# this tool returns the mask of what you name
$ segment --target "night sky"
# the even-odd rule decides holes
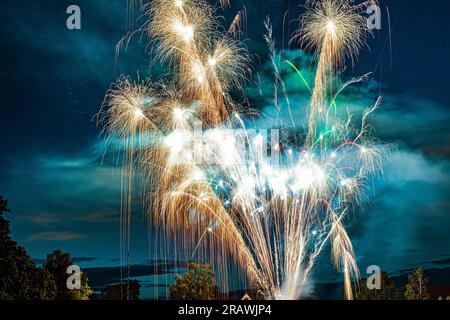
[[[146,37],[134,36],[127,49],[122,48],[116,60],[116,44],[126,32],[127,0],[79,0],[73,1],[35,0],[2,0],[1,4],[0,35],[1,86],[2,92],[0,120],[0,194],[9,199],[13,236],[38,261],[57,248],[70,252],[82,267],[111,267],[119,265],[120,167],[108,154],[103,160],[104,140],[95,120],[107,90],[119,75],[126,74],[135,79],[155,75],[160,69],[149,69],[151,59]],[[375,264],[394,275],[400,275],[413,268],[440,269],[450,268],[450,91],[447,84],[450,71],[450,29],[448,17],[450,3],[446,1],[380,0],[382,11],[382,30],[376,31],[355,66],[347,68],[344,77],[374,72],[369,83],[351,89],[343,102],[352,110],[361,110],[373,103],[378,95],[383,96],[383,108],[370,119],[380,139],[397,145],[397,149],[386,162],[384,178],[375,180],[364,212],[356,212],[348,223],[360,267],[363,273],[368,265]],[[268,89],[273,80],[268,70],[267,51],[262,35],[264,18],[269,15],[274,26],[277,46],[286,48],[284,55],[299,63],[306,76],[313,77],[308,72],[307,55],[299,51],[296,44],[288,45],[288,37],[295,29],[303,1],[231,0],[231,9],[219,12],[225,25],[230,23],[235,13],[245,5],[248,13],[247,47],[254,56],[254,74],[258,74]],[[147,235],[147,223],[142,211],[137,208],[133,216],[132,263],[138,265],[152,259],[152,235]],[[342,277],[330,265],[328,253],[324,254],[314,276],[316,283],[338,282]],[[306,90],[292,81],[287,88],[291,100],[298,106],[293,113],[302,118],[307,100]],[[82,30],[70,31],[66,28],[66,8],[71,4],[80,5],[82,12]],[[263,111],[270,114],[270,91],[260,96],[250,81],[247,90],[248,97]],[[287,21],[283,30],[283,16],[288,8]],[[386,6],[389,10],[391,30],[389,30]],[[447,281],[438,275],[434,283]],[[293,71],[286,68],[287,78]]]

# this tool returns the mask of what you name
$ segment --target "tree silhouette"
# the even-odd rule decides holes
[[[191,263],[189,266],[188,271],[182,276],[176,274],[176,279],[174,284],[170,285],[170,295],[172,299],[179,300],[213,300],[217,292],[219,291],[217,286],[215,286],[215,274],[212,270],[211,266],[207,264]]]
[[[17,244],[10,236],[11,231],[9,221],[4,218],[4,215],[9,212],[7,200],[0,196],[0,290],[0,300],[50,300],[55,299],[55,283],[52,276],[45,270],[40,270],[32,259],[28,255],[25,249]]]
[[[399,293],[397,292],[395,283],[391,280],[386,272],[381,272],[381,285],[380,289],[369,289],[367,286],[367,279],[361,279],[356,286],[357,287],[356,294],[356,300],[397,300],[399,297]]]
[[[48,255],[46,260],[43,266],[45,271],[46,271],[52,275],[55,281],[56,287],[56,300],[89,300],[90,296],[92,295],[92,291],[88,284],[88,280],[84,273],[81,273],[81,289],[74,289],[72,290],[67,287],[67,280],[69,276],[67,272],[68,267],[74,264],[73,260],[71,258],[69,253],[66,253],[59,250],[55,250],[55,251]]]
[[[406,300],[430,300],[430,295],[428,289],[428,278],[426,277],[423,269],[419,268],[412,273],[408,275],[408,282],[405,288],[404,296]]]
[[[47,256],[43,269],[37,267],[35,262],[30,258],[25,249],[17,244],[11,237],[10,222],[4,218],[4,215],[9,212],[7,200],[0,196],[0,300],[87,300],[91,296],[92,292],[88,284],[88,280],[84,274],[81,275],[81,290],[69,290],[66,283],[69,275],[66,273],[67,267],[73,264],[70,254],[59,251],[58,250]]]
[[[102,292],[103,300],[139,300],[140,290],[140,285],[138,280],[132,280],[127,283],[107,286]]]

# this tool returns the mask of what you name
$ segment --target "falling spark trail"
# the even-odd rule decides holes
[[[304,142],[273,141],[278,136],[272,132],[270,142],[266,134],[257,133],[245,126],[246,115],[255,110],[242,110],[231,98],[232,89],[241,89],[249,69],[249,55],[240,41],[221,30],[213,16],[213,9],[204,0],[153,0],[145,9],[149,17],[146,25],[155,57],[170,68],[170,75],[156,82],[147,81],[136,83],[123,76],[107,94],[100,116],[108,143],[123,149],[122,202],[121,237],[128,237],[128,242],[121,246],[121,258],[130,247],[133,178],[136,174],[143,179],[146,208],[159,238],[161,257],[176,259],[180,256],[210,262],[221,277],[223,290],[227,289],[230,278],[240,278],[230,273],[230,263],[235,263],[252,286],[256,287],[266,299],[296,299],[305,296],[313,267],[326,244],[331,243],[333,263],[343,272],[346,298],[353,299],[351,279],[358,279],[359,273],[352,244],[344,225],[348,209],[361,203],[368,178],[382,174],[382,159],[391,148],[370,136],[371,128],[365,121],[380,105],[381,99],[363,113],[360,127],[354,126],[350,119],[339,119],[336,115],[336,98],[349,84],[366,80],[365,76],[345,82],[335,93],[332,85],[346,58],[355,59],[364,40],[364,28],[360,14],[362,6],[354,6],[351,0],[334,0],[308,1],[308,10],[294,39],[300,39],[306,49],[316,48],[319,58],[314,87],[310,87],[298,68],[291,61],[285,61],[300,77],[311,94],[307,126],[308,134]],[[291,112],[287,90],[275,60],[276,49],[272,38],[270,21],[266,20],[266,39],[275,73],[274,107],[280,113],[283,104],[278,102],[279,85],[294,128],[295,123]],[[237,15],[230,28],[238,29],[241,17]],[[267,158],[267,148],[270,144],[271,158]]]

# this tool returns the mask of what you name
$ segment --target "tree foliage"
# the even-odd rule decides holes
[[[92,293],[86,277],[82,274],[81,281],[82,285],[81,290],[68,290],[66,283],[69,275],[66,272],[68,266],[73,264],[69,254],[56,251],[48,256],[43,268],[38,268],[35,263],[30,257],[24,248],[18,245],[11,237],[10,222],[4,218],[4,215],[9,212],[7,200],[0,196],[0,300],[87,300]]]
[[[213,271],[211,266],[207,264],[191,263],[189,266],[188,271],[182,276],[178,275],[176,276],[175,283],[170,286],[170,294],[172,299],[179,300],[213,300],[218,290],[217,286],[215,284],[215,274]]]
[[[18,245],[10,236],[11,231],[9,221],[4,218],[4,215],[9,212],[7,200],[0,196],[0,290],[0,300],[52,300],[56,298],[55,289],[55,283],[51,274],[44,270],[40,270],[29,256],[24,248]]]
[[[356,297],[357,300],[396,300],[400,297],[397,291],[395,283],[391,280],[386,272],[381,272],[381,285],[380,289],[369,289],[367,286],[367,279],[362,279],[358,282],[357,286]]]
[[[419,268],[412,273],[408,275],[408,282],[405,288],[404,296],[406,300],[430,300],[430,295],[428,289],[428,278],[426,277],[423,269]]]
[[[43,266],[45,271],[49,272],[54,278],[56,286],[56,296],[58,300],[89,300],[90,296],[92,295],[92,291],[88,284],[88,280],[84,273],[81,274],[81,289],[75,289],[71,290],[67,288],[67,282],[68,276],[67,271],[68,267],[74,264],[73,260],[71,258],[69,253],[63,252],[59,250],[55,250],[55,251],[48,255],[46,260]]]
[[[140,290],[140,285],[138,280],[132,280],[127,283],[107,286],[102,292],[103,300],[139,300]]]

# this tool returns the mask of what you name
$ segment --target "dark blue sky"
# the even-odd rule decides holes
[[[36,258],[43,258],[51,249],[60,248],[79,258],[87,266],[117,266],[119,246],[120,169],[109,157],[102,162],[103,140],[93,118],[100,108],[105,92],[121,73],[143,78],[152,73],[145,37],[135,37],[116,61],[115,46],[126,31],[127,1],[93,0],[61,1],[5,0],[0,3],[2,11],[0,22],[1,60],[0,193],[10,201],[13,236]],[[350,229],[361,268],[376,263],[386,270],[396,274],[418,266],[443,268],[450,266],[450,182],[450,128],[450,91],[447,84],[450,71],[450,28],[448,18],[450,3],[445,1],[385,0],[381,2],[383,17],[382,30],[375,32],[375,38],[369,41],[370,49],[364,48],[357,66],[348,69],[347,74],[359,74],[374,71],[373,79],[368,87],[356,89],[349,107],[368,106],[379,93],[384,97],[384,107],[373,119],[379,138],[399,145],[385,167],[385,178],[376,182],[376,193],[371,195],[372,205],[362,214],[356,217]],[[287,43],[287,35],[296,29],[295,19],[302,10],[298,7],[303,1],[231,1],[232,9],[222,13],[226,22],[245,4],[248,15],[248,46],[251,53],[260,56],[254,70],[264,79],[271,80],[265,72],[266,47],[262,38],[264,17],[270,14],[279,46]],[[141,263],[148,259],[149,248],[145,220],[141,212],[136,211],[133,226],[133,263]],[[82,31],[69,31],[66,27],[66,8],[75,2],[82,9]],[[327,265],[317,275],[317,282],[334,281],[337,277]],[[253,97],[249,86],[249,96],[260,104],[261,109],[268,108],[270,95],[265,99]],[[302,102],[302,92],[294,86],[288,89],[292,98]],[[283,40],[282,17],[288,8],[288,17]],[[386,5],[389,9],[392,38],[390,42]],[[286,54],[301,55],[297,50]]]

